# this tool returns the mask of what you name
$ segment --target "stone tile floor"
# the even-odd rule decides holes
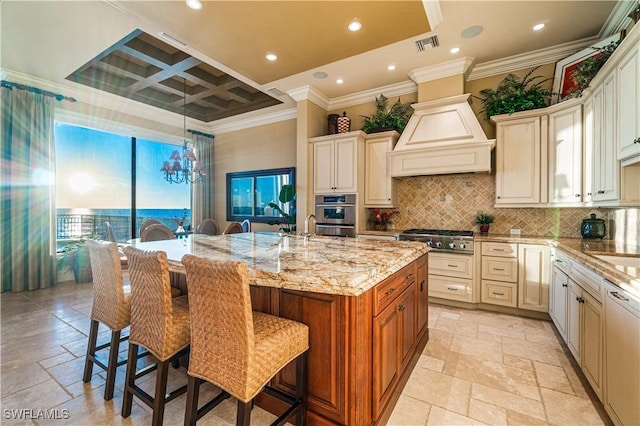
[[[547,424],[574,425],[611,424],[588,387],[584,385],[551,323],[506,315],[431,305],[429,318],[430,340],[405,387],[388,425],[435,425],[502,424],[527,425]],[[87,341],[92,295],[91,284],[66,284],[47,289],[20,293],[1,294],[0,351],[0,425],[146,425],[151,423],[151,409],[135,400],[132,415],[124,420],[120,415],[125,368],[119,368],[114,399],[107,402],[103,400],[105,374],[96,367],[91,382],[85,385],[81,380]],[[202,419],[198,425],[234,425],[236,403],[230,398]],[[183,421],[185,398],[185,394],[167,404],[164,425],[180,425]],[[275,417],[257,407],[252,412],[252,424],[263,425],[271,422]],[[185,369],[171,370],[169,390],[185,384]],[[140,383],[150,393],[155,382],[153,372]],[[214,386],[203,388],[203,398],[215,392]],[[45,419],[39,410],[46,410],[57,419]],[[101,341],[108,338],[108,329],[102,328]],[[121,356],[126,357],[127,343],[121,346]]]

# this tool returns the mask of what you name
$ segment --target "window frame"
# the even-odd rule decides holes
[[[258,223],[281,222],[283,216],[271,216],[255,215],[256,209],[257,190],[256,179],[260,177],[285,175],[289,176],[289,184],[295,186],[295,167],[288,167],[284,168],[278,168],[270,169],[235,172],[228,172],[226,175],[226,209],[227,221],[234,222],[241,222],[245,220]],[[234,215],[232,209],[232,200],[231,185],[232,179],[239,178],[252,178],[252,187],[254,188],[252,208],[254,215]],[[295,199],[289,203],[291,213],[296,211],[296,201]],[[279,204],[279,199],[275,201]],[[278,191],[278,195],[282,187]]]

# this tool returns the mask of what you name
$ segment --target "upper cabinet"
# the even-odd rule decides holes
[[[625,55],[617,65],[615,73],[618,81],[617,100],[617,111],[618,143],[617,159],[624,160],[631,157],[640,156],[640,49],[636,40],[635,48]]]
[[[359,188],[359,172],[364,166],[364,133],[360,131],[318,137],[310,139],[313,149],[313,159],[314,193],[319,194],[344,193],[357,193]]]
[[[496,124],[496,206],[506,206],[512,204],[535,204],[546,203],[547,199],[546,176],[546,166],[547,116],[536,113],[519,113],[518,118],[506,115],[495,116],[491,118]]]
[[[395,131],[387,131],[389,132],[374,133],[366,136],[365,147],[365,199],[364,203],[366,207],[393,207],[397,205],[397,201],[396,188],[397,184],[395,179],[391,177],[389,164],[388,153],[392,151],[399,137],[399,133]]]
[[[578,104],[549,114],[549,160],[548,164],[549,170],[549,202],[553,204],[574,204],[582,202],[582,106]]]

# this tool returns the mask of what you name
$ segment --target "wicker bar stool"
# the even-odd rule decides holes
[[[259,312],[252,312],[247,267],[243,262],[214,262],[186,254],[181,261],[186,267],[190,306],[192,340],[188,374],[187,404],[184,425],[195,425],[197,420],[231,395],[238,400],[236,425],[249,425],[253,399],[261,390],[290,404],[289,408],[272,424],[283,424],[296,412],[296,426],[306,425],[308,327],[301,323]],[[296,360],[296,396],[292,397],[277,390],[266,386],[270,379],[294,359]],[[198,410],[199,387],[205,380],[221,388],[222,392]]]
[[[175,368],[177,358],[187,353],[190,340],[190,322],[187,296],[172,298],[167,257],[165,252],[144,251],[130,247],[125,247],[125,252],[129,260],[129,271],[131,283],[131,320],[128,357],[122,416],[126,418],[131,414],[133,398],[134,395],[153,409],[152,425],[162,425],[163,420],[165,404],[186,391],[186,385],[167,394],[168,365],[173,362]],[[157,369],[155,395],[152,397],[135,384],[135,380]],[[144,347],[156,357],[158,362],[137,371],[138,346]]]
[[[93,297],[90,328],[83,377],[83,382],[87,383],[91,380],[94,364],[104,369],[107,373],[104,396],[105,401],[113,398],[116,371],[117,367],[125,364],[127,360],[118,360],[119,345],[129,337],[121,337],[122,330],[130,325],[130,315],[131,297],[130,288],[124,286],[122,270],[117,244],[112,242],[103,242],[88,240],[87,245],[89,250],[93,279]],[[97,340],[99,323],[103,323],[112,330],[110,342],[97,346]],[[106,362],[98,356],[97,352],[109,347],[109,355]]]
[[[222,234],[223,235],[235,233],[242,233],[244,232],[241,224],[237,222],[231,222],[225,229]]]

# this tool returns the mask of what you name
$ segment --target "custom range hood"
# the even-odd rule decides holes
[[[389,155],[391,177],[480,172],[491,172],[491,151],[495,145],[495,139],[488,139],[469,104],[470,93],[441,99],[413,104],[414,114],[410,119],[393,151]]]

